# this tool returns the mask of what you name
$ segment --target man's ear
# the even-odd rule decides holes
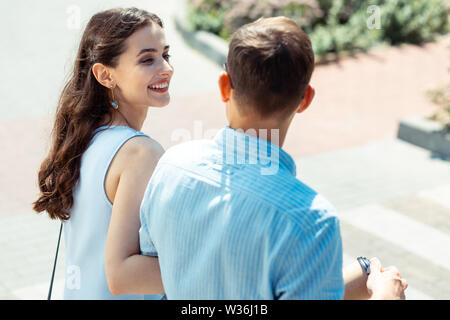
[[[304,97],[302,100],[296,113],[300,113],[307,109],[309,107],[315,96],[315,89],[309,85],[308,86]]]
[[[228,73],[224,72],[221,72],[219,76],[219,78],[218,82],[222,100],[224,102],[228,102],[230,98],[231,94],[231,86],[230,79]]]
[[[104,65],[100,63],[95,63],[92,68],[92,73],[99,83],[108,88],[112,88],[115,84],[111,76],[111,73],[109,69]]]

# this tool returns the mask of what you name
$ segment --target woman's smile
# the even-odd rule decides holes
[[[167,80],[163,80],[148,86],[148,89],[155,92],[160,93],[165,93],[168,91],[169,85],[169,81]]]

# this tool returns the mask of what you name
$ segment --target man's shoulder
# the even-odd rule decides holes
[[[302,227],[302,228],[315,225],[324,221],[337,219],[337,210],[327,198],[306,184],[294,177],[287,177],[283,182],[284,186],[279,191],[279,199],[284,201],[279,201],[281,211],[286,218]]]

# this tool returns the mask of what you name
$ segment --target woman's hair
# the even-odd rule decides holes
[[[82,155],[88,147],[96,129],[104,124],[110,124],[112,119],[112,112],[110,90],[99,83],[93,74],[92,67],[95,63],[101,63],[110,67],[116,67],[120,56],[126,49],[125,41],[136,31],[141,28],[155,23],[163,28],[162,22],[158,16],[136,8],[116,8],[97,13],[89,21],[83,34],[78,51],[72,74],[63,89],[59,99],[52,134],[52,141],[50,150],[48,155],[41,165],[38,175],[40,194],[39,198],[33,203],[33,209],[38,212],[47,211],[51,219],[68,220],[73,203],[73,191],[79,178]]]

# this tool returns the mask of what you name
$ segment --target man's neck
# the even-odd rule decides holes
[[[249,134],[268,141],[273,144],[277,145],[281,148],[284,142],[287,133],[288,125],[277,122],[273,120],[260,120],[240,118],[238,119],[229,119],[229,127],[235,130],[239,129],[244,131],[244,133]]]

